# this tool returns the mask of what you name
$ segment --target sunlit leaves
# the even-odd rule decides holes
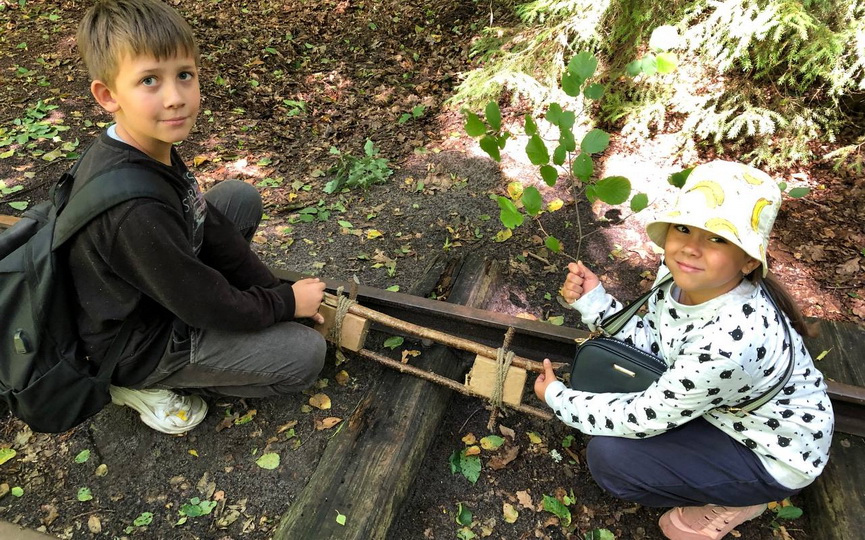
[[[493,160],[497,162],[501,161],[500,150],[499,143],[497,139],[491,136],[487,135],[480,139],[479,144],[482,150],[484,150]]]
[[[533,165],[546,165],[549,161],[549,154],[544,142],[539,135],[535,134],[529,140],[526,146],[526,154]]]
[[[604,202],[611,205],[616,205],[624,203],[629,198],[631,187],[630,181],[626,178],[621,176],[611,176],[598,181],[594,186],[587,187],[587,194],[590,198],[599,199]]]
[[[572,167],[572,171],[575,176],[584,182],[588,181],[594,173],[594,169],[593,162],[590,155],[586,153],[580,153],[574,160]]]
[[[584,80],[593,76],[598,66],[598,60],[592,53],[584,51],[574,56],[570,61],[568,65],[568,71]]]
[[[484,135],[486,132],[486,124],[481,120],[477,114],[468,111],[464,127],[467,134],[472,137],[478,137]]]
[[[519,211],[511,200],[500,196],[496,199],[500,208],[500,220],[504,226],[510,229],[520,226],[523,222],[524,217]]]
[[[501,128],[501,115],[499,107],[496,102],[490,101],[485,108],[486,119],[492,130],[498,132]]]
[[[531,216],[537,215],[543,207],[543,200],[541,195],[537,188],[530,186],[525,189],[522,197],[522,201],[525,209]]]
[[[546,248],[555,253],[561,252],[562,248],[560,241],[556,238],[552,236],[547,236],[544,241]]]
[[[0,448],[0,465],[6,462],[15,457],[17,453],[15,449],[9,448]]]
[[[542,165],[539,170],[543,180],[549,186],[553,186],[556,184],[558,177],[558,171],[555,167],[548,165]]]
[[[644,209],[648,206],[648,198],[647,194],[643,193],[638,193],[631,198],[630,207],[633,212],[638,212]]]
[[[604,151],[609,146],[610,138],[609,134],[600,129],[595,128],[588,132],[583,139],[580,146],[583,152],[592,153],[598,153]]]

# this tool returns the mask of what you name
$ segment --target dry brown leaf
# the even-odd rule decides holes
[[[517,500],[522,507],[534,510],[534,504],[531,496],[527,491],[523,490],[516,493]]]
[[[344,370],[337,372],[334,377],[336,381],[339,385],[344,386],[350,381],[350,375]]]
[[[510,428],[503,425],[499,425],[499,430],[502,435],[512,440],[515,439],[516,434],[514,430]]]
[[[495,456],[490,459],[488,465],[494,470],[500,470],[504,468],[518,456],[519,452],[519,446],[508,446],[504,451]]]
[[[290,429],[294,428],[297,424],[297,420],[294,420],[282,425],[278,428],[276,434],[280,434]]]
[[[340,423],[343,419],[336,417],[328,417],[323,419],[315,421],[315,430],[324,430],[329,429],[335,426]]]
[[[478,445],[474,445],[467,448],[466,447],[465,454],[467,456],[473,456],[480,455],[481,453],[481,449]]]
[[[331,401],[327,394],[319,393],[312,396],[309,400],[309,405],[310,405],[321,410],[327,410],[331,408]]]
[[[101,521],[97,515],[91,515],[88,519],[87,525],[89,530],[93,534],[99,534],[102,532],[102,528]]]
[[[467,433],[461,440],[462,442],[467,445],[471,445],[476,444],[477,440],[476,436],[472,433]]]
[[[402,353],[401,362],[404,364],[408,363],[409,357],[416,357],[420,355],[422,351],[416,350],[403,350]]]

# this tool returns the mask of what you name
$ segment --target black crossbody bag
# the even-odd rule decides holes
[[[643,391],[660,378],[667,368],[665,361],[654,355],[613,337],[658,289],[671,280],[672,276],[668,275],[652,289],[621,310],[605,318],[589,337],[579,341],[570,376],[571,389],[595,393],[630,393]],[[769,292],[761,285],[764,292],[779,316],[789,345],[788,364],[784,374],[778,382],[762,395],[733,406],[720,406],[719,410],[743,416],[771,400],[789,381],[794,368],[793,345],[786,319]]]

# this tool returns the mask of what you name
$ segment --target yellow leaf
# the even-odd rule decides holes
[[[339,385],[344,386],[350,381],[350,375],[344,370],[339,371],[341,372],[336,373],[334,378]]]
[[[505,502],[503,505],[503,513],[504,521],[508,523],[515,523],[519,516],[519,514],[512,504]]]
[[[402,354],[401,362],[405,364],[406,363],[408,363],[409,357],[416,357],[420,355],[422,353],[418,350],[404,350],[403,349]]]
[[[541,444],[542,440],[540,436],[535,432],[528,432],[527,434],[531,443],[534,444]]]
[[[547,206],[547,210],[551,212],[557,211],[563,207],[564,203],[561,199],[557,198],[548,203]]]
[[[512,200],[516,200],[520,199],[523,193],[524,189],[520,182],[510,182],[507,187],[507,191],[509,196]]]
[[[468,433],[462,438],[462,442],[467,445],[471,445],[476,444],[477,440],[476,436],[472,433]]]
[[[503,242],[511,238],[513,233],[511,229],[506,229],[499,231],[496,235],[494,239],[497,242]]]
[[[310,405],[317,408],[321,410],[327,410],[331,408],[331,401],[327,394],[319,393],[312,396],[309,400]]]
[[[367,239],[373,239],[378,238],[383,236],[383,234],[379,231],[375,229],[371,229],[366,232]]]
[[[523,312],[516,314],[515,317],[528,320],[538,320],[538,317],[530,313],[524,312]]]
[[[343,419],[336,417],[328,417],[323,419],[315,421],[315,426],[316,430],[322,430],[329,429],[335,426],[340,423]]]
[[[474,445],[469,447],[468,447],[465,452],[466,457],[467,456],[471,456],[480,455],[481,453],[481,449],[478,445]]]
[[[203,155],[198,155],[193,158],[193,164],[196,168],[197,167],[209,161],[209,158]]]
[[[193,449],[189,449],[188,452],[191,455],[195,457],[199,457],[197,450]]]
[[[815,361],[819,361],[824,359],[832,349],[831,347],[829,350],[823,350],[815,359]]]

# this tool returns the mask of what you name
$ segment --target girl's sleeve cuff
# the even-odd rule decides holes
[[[546,387],[544,396],[546,404],[552,409],[556,410],[556,405],[558,401],[558,397],[567,389],[563,382],[556,380]]]

